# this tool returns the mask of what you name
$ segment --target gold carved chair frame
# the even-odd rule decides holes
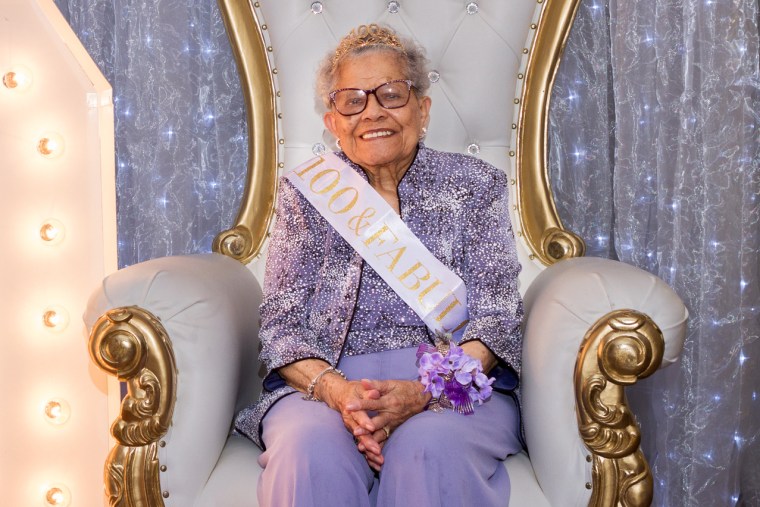
[[[588,330],[578,353],[574,376],[577,420],[592,466],[591,501],[592,506],[648,505],[652,498],[652,475],[639,447],[640,431],[626,403],[623,388],[652,373],[659,367],[663,354],[663,334],[647,316],[631,310],[619,310],[603,316]],[[106,489],[111,506],[163,506],[157,447],[170,425],[176,393],[177,374],[170,339],[158,319],[139,307],[116,308],[101,316],[90,337],[90,355],[103,370],[127,382],[128,393],[123,402],[121,416],[114,422],[112,433],[117,443],[107,460],[105,472]],[[547,169],[547,131],[550,94],[563,49],[580,1],[576,0],[537,0],[543,7],[531,29],[534,41],[524,52],[527,62],[518,77],[522,84],[516,103],[519,108],[513,128],[513,193],[520,225],[515,229],[530,250],[530,257],[546,265],[584,254],[585,245],[579,237],[563,227],[554,204]],[[260,22],[259,3],[237,0],[218,0],[237,63],[246,104],[249,133],[249,156],[246,188],[234,226],[217,235],[212,249],[246,264],[261,254],[273,218],[278,176],[284,165],[278,156],[284,140],[279,139],[276,76],[269,54],[274,50],[267,42],[266,25]]]
[[[529,248],[531,257],[549,265],[566,258],[583,256],[585,249],[584,240],[563,227],[554,203],[547,166],[547,136],[550,95],[564,46],[579,4],[579,0],[536,0],[544,5],[537,23],[530,25],[535,41],[523,51],[527,56],[527,68],[516,77],[523,82],[521,96],[514,101],[519,108],[518,121],[512,126],[516,131],[515,149],[508,154],[514,159],[515,176],[510,182],[517,187],[516,203],[522,227],[518,232]],[[276,69],[267,55],[275,50],[267,43],[266,24],[260,23],[259,4],[229,0],[218,0],[238,65],[247,108],[249,132],[249,154],[247,184],[234,226],[216,236],[213,246],[215,251],[247,263],[261,253],[274,213],[277,179],[283,164],[278,158],[278,146],[285,141],[278,138],[277,94],[275,84]]]

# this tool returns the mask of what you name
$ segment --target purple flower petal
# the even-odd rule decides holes
[[[458,383],[464,386],[471,384],[473,380],[473,374],[469,372],[462,369],[458,369],[455,374],[455,378]]]
[[[492,392],[492,388],[490,384],[480,388],[479,396],[478,400],[481,405],[483,401],[485,401],[491,396]]]
[[[467,414],[471,414],[473,410],[469,394],[467,390],[460,384],[456,382],[447,382],[445,385],[444,393],[451,402],[455,410],[460,413]]]
[[[431,377],[428,387],[431,389],[427,392],[431,393],[433,398],[439,398],[444,391],[444,383],[443,379],[439,376]]]
[[[419,359],[420,359],[423,354],[436,352],[438,350],[432,345],[427,343],[423,343],[419,345],[416,355],[418,360]]]
[[[486,386],[490,386],[495,380],[492,376],[490,379],[484,374],[481,372],[479,372],[475,375],[474,380],[475,384],[480,388],[482,388]]]

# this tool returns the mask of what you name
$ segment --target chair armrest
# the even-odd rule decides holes
[[[531,285],[525,296],[526,322],[524,337],[522,387],[524,425],[531,462],[541,487],[552,505],[574,506],[597,505],[602,496],[624,494],[642,499],[651,494],[651,477],[646,462],[638,449],[639,430],[626,404],[622,388],[654,372],[659,366],[673,364],[682,349],[688,313],[679,297],[660,279],[638,268],[615,261],[595,258],[579,258],[563,261],[544,270]],[[618,466],[636,475],[623,485],[617,476]],[[606,456],[627,459],[627,464],[604,462]],[[600,424],[587,424],[589,415],[606,420]],[[600,363],[612,358],[616,363],[606,369]],[[609,440],[599,445],[599,438]]]
[[[128,382],[129,393],[122,404],[122,414],[111,430],[118,442],[107,463],[107,488],[111,496],[132,495],[132,501],[141,498],[150,505],[191,506],[202,490],[219,458],[228,436],[235,412],[258,398],[261,387],[258,358],[258,307],[262,298],[259,284],[249,270],[239,262],[218,254],[161,258],[141,263],[111,274],[92,296],[84,316],[85,324],[91,329],[90,348],[92,358],[102,369]]]

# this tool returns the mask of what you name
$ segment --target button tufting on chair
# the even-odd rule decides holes
[[[323,155],[326,151],[326,146],[322,143],[315,143],[312,148],[312,153],[317,156]]]

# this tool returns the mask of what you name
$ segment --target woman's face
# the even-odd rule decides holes
[[[394,171],[405,171],[411,164],[415,155],[422,128],[427,125],[431,100],[427,97],[418,98],[413,88],[409,101],[406,106],[394,109],[386,109],[380,106],[374,94],[369,95],[366,108],[360,113],[350,116],[344,116],[337,112],[333,106],[323,117],[325,125],[340,141],[342,149],[350,159],[372,173],[386,169]],[[406,78],[396,55],[388,52],[374,52],[360,55],[343,61],[338,70],[336,89],[348,88],[371,89],[389,81]]]

